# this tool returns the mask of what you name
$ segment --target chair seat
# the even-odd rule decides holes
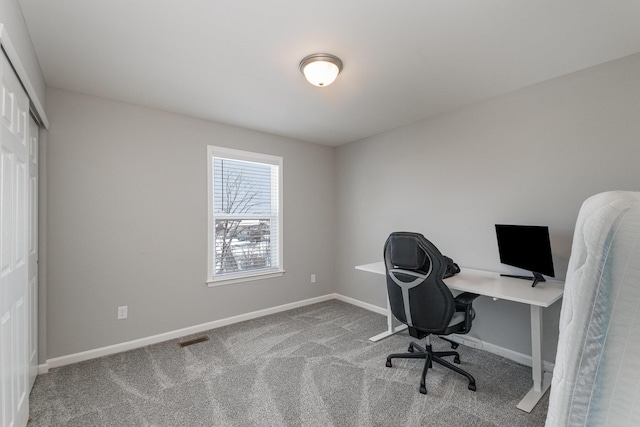
[[[450,327],[458,325],[465,322],[465,313],[460,311],[456,311],[448,325],[448,327]]]

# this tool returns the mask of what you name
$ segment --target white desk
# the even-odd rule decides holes
[[[481,295],[530,305],[532,352],[532,371],[533,387],[516,407],[529,413],[550,387],[552,375],[544,372],[542,354],[542,322],[543,314],[542,309],[550,306],[557,301],[562,298],[564,287],[561,281],[550,280],[538,283],[535,287],[531,287],[531,282],[525,280],[499,276],[499,273],[463,268],[460,273],[444,280],[448,287],[453,290],[476,293]],[[393,316],[387,298],[387,318],[388,330],[369,339],[373,341],[377,341],[405,329],[405,325],[395,327]],[[384,275],[386,274],[383,261],[354,267],[359,270]]]

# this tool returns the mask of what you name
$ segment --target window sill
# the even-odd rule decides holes
[[[220,278],[216,278],[207,280],[207,287],[213,287],[250,281],[266,279],[282,276],[285,272],[284,270],[272,270],[267,272],[262,272],[237,276],[228,277]]]

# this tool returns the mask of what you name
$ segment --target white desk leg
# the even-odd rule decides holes
[[[407,328],[407,326],[403,324],[396,326],[397,322],[394,318],[393,313],[392,315],[389,299],[387,294],[387,326],[388,326],[387,330],[368,339],[371,341],[376,342],[390,336]]]
[[[550,387],[552,377],[551,373],[545,373],[543,367],[542,344],[543,339],[542,328],[542,308],[538,306],[530,305],[531,317],[532,360],[532,371],[533,387],[516,407],[526,412],[530,412]]]

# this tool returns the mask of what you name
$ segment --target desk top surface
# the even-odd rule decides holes
[[[564,282],[550,279],[544,282],[539,282],[535,287],[531,287],[531,281],[520,279],[500,276],[500,273],[466,268],[462,267],[460,273],[444,280],[448,287],[454,290],[474,293],[495,298],[518,302],[544,307],[548,307],[563,297]],[[384,261],[373,263],[355,266],[356,269],[382,275],[386,275]]]

